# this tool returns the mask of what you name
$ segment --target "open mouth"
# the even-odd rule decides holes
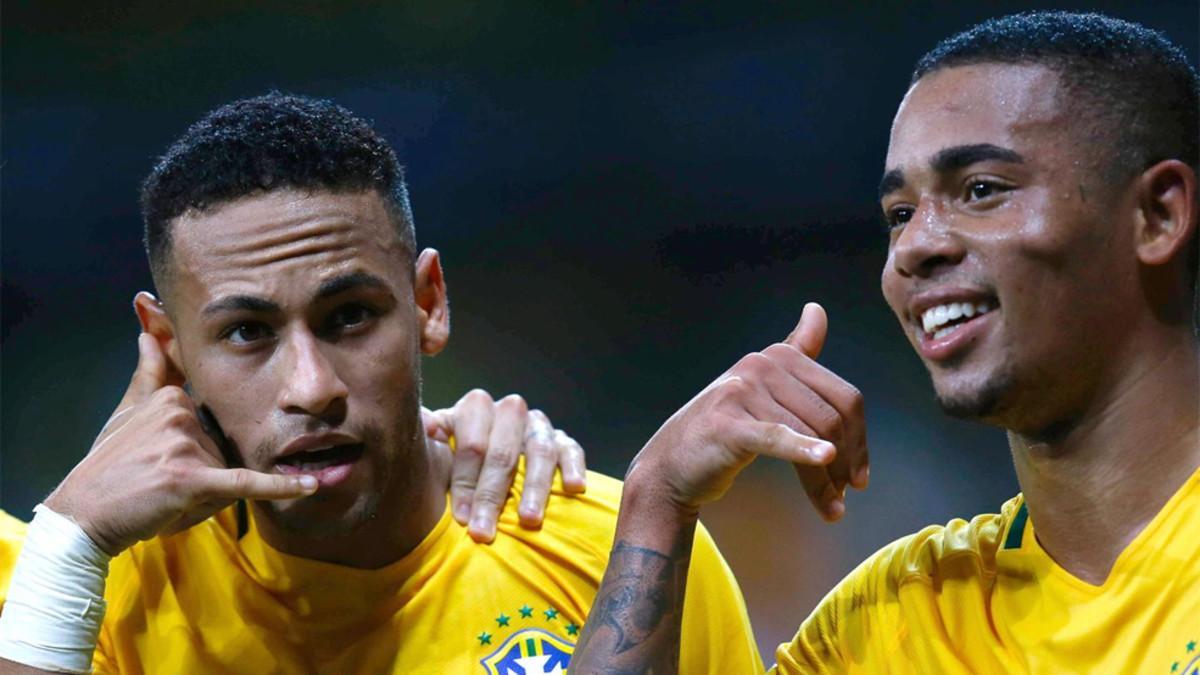
[[[276,461],[281,473],[290,474],[309,473],[316,474],[331,468],[355,463],[363,455],[364,447],[361,443],[334,446],[289,454]]]
[[[949,337],[959,330],[966,324],[994,310],[998,305],[993,299],[974,302],[954,302],[942,304],[927,308],[921,314],[920,318],[925,340],[938,341]]]

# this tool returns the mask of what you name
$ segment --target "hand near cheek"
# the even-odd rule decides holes
[[[866,487],[868,467],[862,397],[856,388],[815,362],[826,337],[827,321],[823,308],[813,302],[806,306],[797,327],[785,341],[744,357],[671,417],[650,440],[634,460],[626,479],[628,486],[662,498],[684,513],[694,513],[704,504],[716,500],[727,491],[737,474],[760,454],[792,462],[813,505],[826,520],[837,520],[844,512],[844,490],[848,484],[860,489]]]
[[[113,556],[138,541],[188,528],[239,499],[288,499],[312,495],[318,485],[312,477],[268,474],[241,468],[227,468],[219,449],[204,431],[191,398],[181,389],[182,381],[172,371],[156,339],[144,333],[138,337],[139,361],[127,391],[86,456],[44,502],[53,510],[74,520],[101,549]]]
[[[453,512],[457,521],[468,526],[468,532],[476,541],[487,542],[494,540],[497,520],[512,487],[519,456],[526,458],[525,478],[518,513],[522,526],[535,529],[542,524],[556,469],[561,469],[564,491],[572,493],[584,492],[586,485],[586,469],[583,449],[573,438],[552,427],[544,412],[529,409],[523,397],[513,394],[496,401],[484,390],[474,389],[459,400],[453,408],[434,411],[423,410],[426,432],[432,438],[446,443],[452,435],[455,441],[450,489]]]

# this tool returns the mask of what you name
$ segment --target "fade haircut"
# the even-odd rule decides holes
[[[170,277],[173,220],[190,211],[202,212],[240,198],[286,188],[340,192],[376,191],[380,195],[407,251],[415,252],[415,234],[403,171],[391,146],[364,120],[330,101],[272,92],[262,96],[232,102],[208,113],[171,145],[142,184],[140,200],[144,222],[144,243],[156,286],[162,294]]]
[[[1105,174],[1110,181],[1127,179],[1164,160],[1176,158],[1200,173],[1200,86],[1195,68],[1189,62],[1184,52],[1163,34],[1140,25],[1097,13],[1026,12],[992,19],[942,41],[918,61],[912,76],[912,85],[931,72],[953,67],[991,63],[1045,66],[1058,75],[1062,100],[1079,117],[1089,121],[1104,137],[1086,140],[1091,148],[1110,148]],[[1194,297],[1193,328],[1200,337],[1200,233],[1194,235],[1186,261]]]

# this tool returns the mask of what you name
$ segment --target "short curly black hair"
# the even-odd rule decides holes
[[[942,41],[918,61],[912,76],[912,84],[933,71],[952,67],[990,63],[1043,65],[1057,73],[1069,103],[1080,102],[1079,110],[1102,116],[1112,134],[1118,161],[1129,171],[1138,173],[1164,159],[1177,159],[1200,169],[1200,134],[1197,73],[1182,50],[1163,34],[1134,23],[1095,13],[1038,11],[993,18]]]
[[[1087,149],[1108,154],[1101,163],[1112,180],[1133,176],[1163,160],[1178,159],[1200,172],[1200,78],[1182,50],[1161,33],[1138,24],[1095,13],[1042,11],[1021,13],[988,20],[942,41],[918,61],[912,76],[913,84],[928,74],[946,68],[990,63],[1042,65],[1059,76],[1061,96],[1074,113],[1090,122],[1105,138],[1085,138]],[[1187,260],[1195,300],[1192,324],[1200,337],[1200,235],[1194,234]]]
[[[415,233],[402,167],[388,142],[366,121],[330,101],[275,92],[233,102],[213,110],[185,131],[167,150],[142,184],[140,200],[144,222],[144,241],[153,277],[161,292],[168,277],[173,221],[189,210],[202,211],[245,196],[284,188],[321,189],[335,192],[377,190],[395,222],[402,242],[410,252],[415,251]]]

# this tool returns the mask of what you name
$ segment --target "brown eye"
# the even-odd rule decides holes
[[[374,314],[372,310],[360,304],[349,304],[341,306],[337,309],[329,316],[328,323],[329,329],[337,331],[356,327],[367,322]]]
[[[895,228],[910,221],[914,214],[914,210],[909,207],[896,207],[887,212],[886,219],[889,228]]]
[[[983,181],[977,181],[972,183],[969,189],[969,199],[978,200],[984,199],[996,193],[996,186],[991,183]]]
[[[232,343],[241,345],[248,344],[271,337],[270,329],[264,324],[256,322],[244,322],[235,324],[226,330],[223,337]]]

